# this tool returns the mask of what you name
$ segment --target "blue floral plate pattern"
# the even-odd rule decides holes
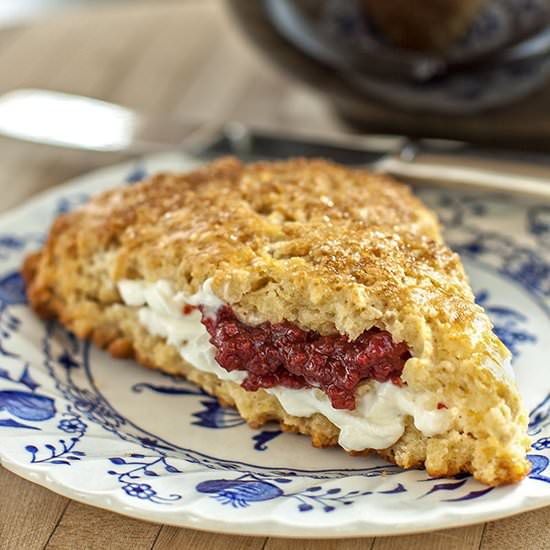
[[[475,196],[433,189],[419,191],[423,199],[440,214],[449,244],[461,254],[478,300],[492,317],[496,332],[512,351],[519,385],[530,412],[530,432],[534,441],[529,456],[533,467],[528,479],[515,486],[496,488],[485,487],[464,474],[450,479],[433,479],[422,470],[404,471],[377,458],[350,457],[338,449],[314,450],[306,437],[281,433],[275,424],[252,431],[234,410],[221,407],[218,402],[190,383],[144,369],[128,361],[116,361],[100,350],[80,341],[57,324],[40,322],[28,308],[19,269],[24,256],[42,243],[49,225],[57,214],[75,207],[90,195],[123,182],[129,185],[154,170],[188,169],[193,162],[178,155],[165,155],[96,172],[53,190],[0,218],[0,456],[3,465],[21,476],[74,499],[142,519],[228,533],[329,537],[395,534],[456,526],[498,518],[550,504],[550,338],[550,205],[517,204],[504,196]]]

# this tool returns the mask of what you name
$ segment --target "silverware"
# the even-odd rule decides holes
[[[363,166],[399,177],[413,183],[425,183],[456,188],[508,192],[550,200],[550,163],[547,156],[496,151],[484,151],[462,142],[446,140],[410,140],[403,136],[324,134],[254,128],[240,122],[178,120],[174,118],[157,118],[138,113],[124,107],[90,98],[43,90],[17,90],[0,97],[0,135],[49,145],[96,151],[142,154],[171,150],[179,150],[203,158],[232,154],[247,160],[286,158],[290,156],[325,157],[348,165]]]

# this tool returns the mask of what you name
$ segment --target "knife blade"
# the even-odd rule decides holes
[[[348,165],[368,167],[373,170],[390,174],[415,184],[428,184],[456,188],[505,192],[550,200],[550,163],[547,156],[533,153],[529,155],[498,151],[484,151],[466,143],[448,140],[411,140],[404,136],[324,134],[256,128],[238,122],[181,120],[174,118],[152,117],[114,104],[85,97],[44,90],[17,90],[0,97],[0,134],[18,139],[56,146],[106,152],[120,152],[137,155],[170,150],[179,150],[205,159],[232,153],[243,160],[278,159],[298,156],[327,158]]]

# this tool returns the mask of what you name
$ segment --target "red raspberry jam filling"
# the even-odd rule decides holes
[[[229,306],[222,306],[214,319],[203,314],[202,321],[211,336],[210,342],[217,348],[216,360],[227,371],[246,371],[248,375],[241,386],[250,391],[277,386],[283,386],[296,389],[314,387],[322,389],[329,397],[334,408],[353,410],[356,406],[355,392],[358,385],[366,379],[373,379],[379,382],[391,381],[399,385],[404,364],[411,355],[405,343],[394,343],[389,333],[375,328],[365,331],[355,341],[349,341],[346,336],[339,335],[323,336],[314,331],[301,329],[289,322],[273,323],[266,322],[256,326],[248,325],[239,321]]]

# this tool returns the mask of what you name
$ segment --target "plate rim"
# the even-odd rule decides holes
[[[26,480],[39,485],[68,499],[123,515],[123,516],[159,524],[182,528],[187,528],[210,533],[251,537],[268,537],[302,539],[326,539],[379,537],[398,536],[433,532],[442,530],[472,526],[491,521],[502,519],[548,507],[550,503],[535,503],[517,511],[486,512],[476,513],[477,519],[473,520],[461,510],[457,509],[455,514],[446,514],[462,518],[448,526],[431,525],[415,522],[418,528],[397,528],[395,532],[363,530],[359,528],[371,525],[380,527],[380,524],[356,522],[342,526],[320,528],[301,527],[296,531],[286,534],[278,529],[271,531],[269,527],[263,528],[265,520],[237,522],[221,519],[214,520],[196,516],[188,511],[178,511],[178,517],[184,521],[172,521],[170,512],[149,511],[126,503],[122,504],[105,493],[91,493],[92,499],[87,499],[66,489],[63,484],[52,479],[48,479],[47,471],[40,472],[24,468],[0,456],[0,464],[11,472]],[[288,529],[289,525],[273,520],[268,525]],[[163,516],[167,518],[150,518],[148,514]],[[350,524],[358,526],[357,530],[349,529]],[[244,525],[247,529],[246,533],[241,529]],[[531,499],[524,496],[523,501]],[[120,508],[114,507],[118,503]],[[236,526],[227,528],[224,526]]]

